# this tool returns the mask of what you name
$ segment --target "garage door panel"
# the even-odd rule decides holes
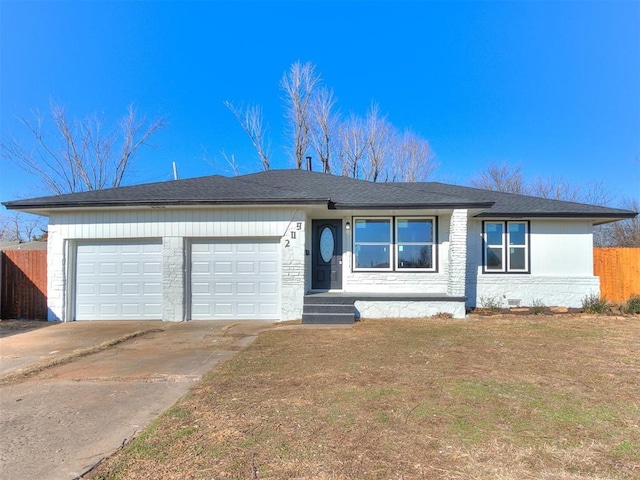
[[[162,285],[159,283],[146,282],[142,284],[142,292],[145,297],[150,297],[155,296],[160,297],[162,293]]]
[[[212,294],[215,295],[231,295],[234,293],[233,288],[233,284],[230,282],[216,282],[212,284],[213,289]]]
[[[279,249],[279,243],[260,243],[259,246],[259,252],[262,253],[277,253]]]
[[[101,283],[99,286],[99,295],[102,296],[113,296],[117,295],[118,291],[117,287],[115,284],[111,283]]]
[[[214,261],[212,263],[213,267],[212,272],[215,274],[233,274],[233,266],[232,262],[228,261]]]
[[[191,318],[196,319],[218,318],[225,319],[276,319],[279,313],[279,243],[262,241],[229,241],[212,239],[205,241],[194,241],[191,247]],[[204,268],[205,262],[210,267]]]
[[[160,241],[123,241],[125,242],[89,243],[78,242],[76,253],[76,280],[75,289],[76,301],[75,316],[77,320],[161,319],[162,301],[162,246]]]
[[[213,305],[213,309],[212,309],[214,317],[222,317],[229,318],[233,316],[233,305],[230,303],[218,302]]]
[[[240,261],[236,262],[236,273],[239,274],[251,274],[258,273],[256,269],[256,265],[255,262],[251,261]]]
[[[143,265],[143,273],[146,275],[156,275],[161,274],[162,268],[161,263],[159,262],[145,262]]]
[[[238,295],[254,295],[257,293],[256,290],[256,284],[254,283],[239,282],[235,285],[237,285],[237,290],[236,290]]]
[[[124,316],[137,316],[140,314],[141,306],[138,304],[123,304],[122,307],[122,312]]]
[[[213,252],[215,254],[221,253],[219,254],[225,254],[232,253],[233,249],[233,245],[229,243],[219,243],[210,245],[208,252]]]
[[[251,317],[256,316],[257,310],[256,306],[257,307],[255,303],[238,303],[237,306],[237,314],[241,316],[246,316]]]

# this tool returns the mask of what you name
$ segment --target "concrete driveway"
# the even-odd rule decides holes
[[[69,480],[77,478],[144,428],[152,419],[172,405],[200,379],[202,375],[253,341],[258,333],[274,326],[267,322],[241,322],[197,321],[182,323],[148,322],[78,322],[59,324],[0,339],[0,478],[16,480],[27,479]]]

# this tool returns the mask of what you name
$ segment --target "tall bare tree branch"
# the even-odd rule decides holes
[[[414,182],[425,181],[431,176],[438,166],[433,157],[428,141],[422,138],[410,131],[406,131],[398,136],[397,134],[394,147],[392,150],[385,181],[395,181]]]
[[[262,110],[259,105],[250,105],[245,108],[242,106],[235,106],[231,101],[223,101],[224,105],[228,108],[238,121],[245,132],[251,141],[260,158],[262,169],[266,171],[270,169],[269,148],[267,137],[267,129],[264,124]]]
[[[355,178],[359,178],[361,167],[361,161],[364,157],[367,146],[366,134],[362,120],[357,117],[353,116],[339,126],[339,141],[338,154],[341,164],[341,175]]]
[[[280,86],[284,93],[285,114],[292,139],[292,156],[297,169],[302,168],[310,144],[311,119],[310,104],[313,93],[321,78],[315,71],[315,66],[309,62],[304,64],[296,61],[283,76],[280,82]]]
[[[311,100],[311,110],[313,122],[311,132],[311,143],[323,167],[324,173],[331,173],[332,169],[332,154],[334,146],[338,123],[338,117],[333,111],[336,101],[332,90],[325,88],[320,88]]]
[[[130,106],[127,113],[119,122],[119,132],[115,130],[105,132],[102,118],[97,115],[90,116],[82,120],[70,121],[63,107],[53,102],[50,106],[50,114],[54,129],[51,133],[44,128],[44,117],[37,111],[33,112],[33,118],[18,117],[33,138],[33,143],[28,150],[16,139],[3,140],[0,144],[0,156],[14,163],[28,173],[34,175],[48,192],[59,194],[116,187],[121,184],[137,151],[144,145],[148,145],[149,138],[166,124],[164,118],[157,118],[149,124],[137,117],[134,109]],[[114,148],[118,142],[122,142],[119,157],[114,157]]]

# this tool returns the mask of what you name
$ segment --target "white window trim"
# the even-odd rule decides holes
[[[530,273],[530,243],[529,239],[530,235],[530,222],[525,220],[520,220],[516,221],[487,221],[483,222],[483,229],[482,234],[484,247],[483,264],[483,273],[489,274],[500,273],[522,273],[526,274]],[[524,224],[525,228],[525,232],[524,236],[525,240],[524,245],[510,246],[509,224]],[[525,269],[519,269],[511,268],[510,263],[510,257],[508,251],[509,248],[515,248],[524,249]],[[488,244],[487,224],[500,224],[503,228],[501,244]],[[501,260],[502,268],[498,269],[488,268],[487,264],[488,256],[488,249],[493,248],[502,248],[502,256]]]
[[[393,230],[394,222],[393,217],[353,217],[353,271],[369,272],[380,271],[393,271],[393,259],[392,254],[394,245],[393,238]],[[389,258],[389,268],[358,268],[356,265],[356,247],[359,245],[386,245],[390,251],[388,252]],[[357,242],[357,220],[389,220],[389,242]]]
[[[436,240],[436,226],[437,224],[435,216],[429,216],[413,217],[408,216],[404,217],[395,217],[394,227],[395,227],[394,249],[395,255],[395,270],[401,272],[433,272],[437,271]],[[402,242],[402,245],[412,246],[413,245],[428,246],[432,247],[431,259],[432,267],[428,268],[404,268],[399,266],[399,260],[398,249],[401,243],[399,240],[398,227],[398,222],[405,220],[424,220],[431,221],[432,229],[432,241],[428,242]]]

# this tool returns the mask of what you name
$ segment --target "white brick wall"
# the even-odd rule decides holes
[[[185,289],[186,281],[185,275],[186,269],[186,247],[184,237],[164,237],[163,241],[162,262],[163,292],[162,319],[165,321],[172,321],[177,322],[185,320],[186,300],[186,293]]]
[[[67,321],[65,299],[67,291],[67,280],[66,257],[67,243],[64,239],[58,232],[56,225],[49,224],[48,230],[47,253],[47,287],[48,321]]]
[[[280,242],[281,250],[281,263],[280,308],[281,312],[280,320],[284,321],[301,319],[302,315],[305,287],[306,270],[305,263],[305,249],[306,237],[305,230],[307,223],[303,214],[298,214],[293,218]]]
[[[473,306],[482,306],[482,297],[499,300],[501,306],[507,308],[509,300],[514,300],[522,306],[531,306],[536,302],[541,302],[547,306],[561,306],[575,308],[581,308],[583,297],[593,294],[599,294],[599,277],[573,277],[522,275],[485,275],[479,277],[474,296],[469,298],[468,303]]]
[[[457,302],[452,301],[446,302],[412,301],[359,301],[355,301],[355,307],[361,318],[366,319],[397,318],[420,318],[434,316],[440,313],[449,313],[455,318],[465,318],[466,314],[465,304],[463,301]]]
[[[468,214],[466,209],[455,209],[451,217],[449,240],[450,242],[448,260],[447,294],[454,296],[465,296],[465,287],[467,256],[467,224]]]

